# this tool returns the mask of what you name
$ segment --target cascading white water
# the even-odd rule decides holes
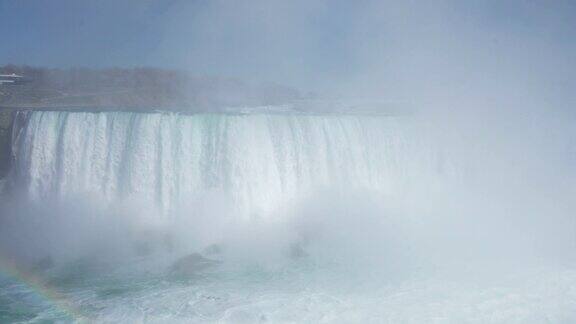
[[[447,323],[574,322],[576,274],[572,266],[558,266],[556,261],[572,262],[573,224],[570,185],[557,180],[556,174],[572,180],[572,160],[566,159],[567,134],[522,128],[485,134],[465,123],[444,128],[416,116],[273,114],[208,114],[186,115],[159,113],[37,111],[19,117],[12,146],[15,157],[10,184],[30,198],[0,207],[0,251],[25,264],[44,264],[38,260],[54,260],[54,266],[45,272],[78,318],[94,322],[259,322],[435,322]],[[175,261],[195,251],[222,262],[220,267],[208,270],[184,283],[173,280],[170,270]],[[62,321],[70,317],[57,308],[40,302],[29,311],[34,320]],[[24,286],[0,281],[5,303],[35,294]],[[204,248],[215,244],[223,249],[219,256],[209,255]],[[144,241],[153,251],[145,255],[138,252]],[[297,258],[289,253],[295,244],[303,249]],[[171,238],[172,249],[166,248],[165,235]]]
[[[32,112],[14,143],[16,155],[15,180],[33,199],[62,198],[78,194],[92,194],[100,196],[109,203],[129,199],[136,199],[156,209],[159,215],[166,215],[177,205],[196,194],[208,191],[219,191],[229,196],[243,217],[259,216],[266,217],[293,199],[304,196],[314,190],[341,188],[367,190],[387,195],[400,195],[412,178],[427,174],[433,174],[446,169],[438,154],[414,135],[415,122],[408,117],[325,115],[280,115],[264,114],[242,115],[206,114],[192,115],[114,112],[104,113],[72,112],[38,112]]]

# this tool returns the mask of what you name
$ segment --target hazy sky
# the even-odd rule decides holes
[[[439,87],[461,87],[475,79],[472,86],[495,79],[494,73],[507,72],[495,77],[501,82],[509,82],[512,77],[523,81],[538,75],[538,86],[544,85],[543,77],[555,82],[554,91],[565,91],[573,86],[576,27],[576,1],[454,1],[304,0],[281,1],[269,0],[242,1],[226,0],[105,0],[94,1],[64,0],[0,0],[0,64],[12,63],[58,67],[81,66],[97,67],[120,66],[154,66],[187,69],[199,74],[212,74],[281,82],[307,89],[329,89],[335,91],[354,88],[359,91],[407,93],[406,88],[423,87],[422,91],[433,92]]]

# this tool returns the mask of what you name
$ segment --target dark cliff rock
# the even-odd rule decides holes
[[[9,110],[0,110],[0,178],[5,177],[9,170],[10,166],[11,158],[10,154],[11,138],[11,134],[12,124],[14,112]]]

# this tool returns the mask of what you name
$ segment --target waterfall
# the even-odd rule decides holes
[[[384,195],[401,194],[412,178],[439,171],[443,160],[414,134],[416,126],[411,117],[403,116],[268,114],[236,115],[230,114],[208,114],[186,115],[161,113],[36,111],[31,113],[21,127],[14,144],[15,163],[13,174],[15,183],[33,199],[62,199],[72,195],[85,194],[101,197],[106,204],[136,198],[154,207],[160,215],[166,215],[177,205],[193,195],[209,191],[219,191],[229,196],[240,213],[247,217],[254,215],[266,216],[292,200],[323,188],[365,190]]]

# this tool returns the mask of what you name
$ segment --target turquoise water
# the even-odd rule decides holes
[[[179,279],[161,275],[137,275],[126,277],[119,275],[101,275],[53,279],[49,288],[60,293],[59,299],[48,299],[38,295],[37,291],[17,282],[3,281],[2,287],[0,316],[3,322],[40,323],[57,322],[148,323],[180,322],[187,323],[225,322],[316,323],[366,322],[373,323],[412,323],[425,322],[454,323],[463,321],[467,323],[567,323],[576,319],[576,271],[565,269],[541,269],[504,274],[497,280],[472,282],[467,280],[426,275],[390,278],[384,278],[360,271],[339,272],[334,269],[321,269],[301,264],[273,272],[255,269],[237,272],[218,272],[206,273],[195,278]]]

